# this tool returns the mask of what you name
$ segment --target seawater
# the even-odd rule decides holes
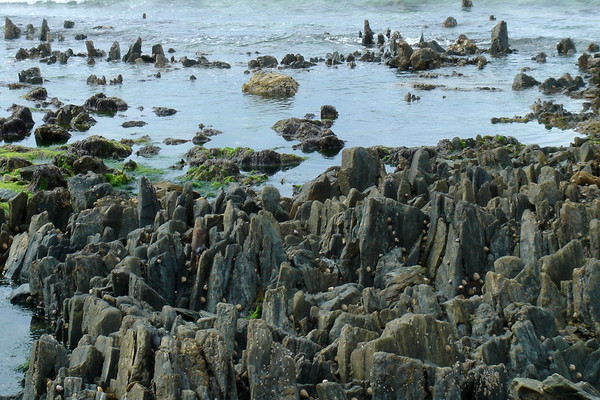
[[[75,53],[85,53],[85,43],[74,39],[75,34],[84,32],[97,48],[107,51],[114,40],[120,41],[122,55],[138,36],[143,39],[143,53],[149,53],[153,43],[176,49],[175,59],[203,54],[211,61],[226,61],[233,67],[228,70],[184,68],[179,64],[160,70],[153,66],[103,62],[88,66],[85,58],[72,57],[66,65],[45,65],[36,60],[17,61],[13,58],[19,47],[30,48],[38,45],[38,40],[0,40],[0,116],[8,116],[11,104],[34,105],[22,98],[28,89],[9,90],[7,84],[18,81],[18,71],[39,65],[50,97],[55,97],[67,104],[81,104],[97,91],[124,99],[131,108],[115,117],[97,117],[98,122],[88,133],[73,133],[72,142],[96,133],[112,139],[135,138],[146,134],[163,149],[153,160],[131,156],[138,163],[165,169],[179,160],[192,145],[166,146],[161,143],[167,137],[192,139],[200,123],[225,132],[208,143],[206,147],[243,146],[298,154],[308,157],[301,166],[275,174],[268,182],[288,196],[294,186],[310,180],[328,167],[339,164],[340,156],[324,157],[318,153],[303,154],[292,149],[294,143],[283,140],[270,127],[280,119],[318,113],[322,104],[336,105],[340,116],[331,129],[349,146],[431,146],[445,138],[500,134],[514,136],[526,144],[567,145],[575,135],[573,131],[548,130],[535,122],[525,124],[491,125],[491,117],[525,115],[536,98],[552,99],[565,104],[570,111],[579,111],[582,103],[562,95],[546,96],[534,89],[518,92],[511,91],[512,78],[525,67],[539,81],[566,73],[577,74],[576,56],[558,57],[555,46],[560,39],[571,36],[581,54],[590,42],[600,40],[597,12],[600,1],[540,1],[526,0],[510,1],[474,0],[474,8],[461,9],[460,0],[428,1],[352,0],[348,1],[286,0],[221,1],[123,0],[37,1],[0,0],[0,17],[8,17],[23,29],[29,22],[38,28],[45,17],[53,34],[63,33],[65,42],[52,41],[53,50],[73,49]],[[441,68],[437,79],[428,79],[409,72],[400,72],[380,64],[358,62],[354,70],[345,64],[333,68],[321,63],[309,70],[285,70],[300,83],[300,90],[292,99],[265,99],[242,94],[241,85],[248,80],[247,62],[259,55],[273,55],[280,60],[286,53],[301,53],[305,58],[322,57],[335,51],[344,54],[363,50],[358,34],[367,18],[376,34],[388,28],[399,31],[403,38],[414,45],[422,34],[426,40],[434,39],[445,47],[464,34],[482,48],[490,47],[490,29],[500,20],[507,20],[510,45],[516,52],[506,57],[492,60],[482,71],[473,66]],[[122,73],[123,85],[99,87],[85,85],[90,73],[111,79]],[[178,109],[173,117],[158,118],[151,111],[156,105]],[[0,316],[8,320],[19,319],[19,313],[0,301]],[[146,127],[125,129],[120,126],[126,120],[146,120]],[[413,89],[415,82],[443,85],[429,92]],[[542,65],[530,60],[540,51],[548,53],[548,62]],[[457,28],[441,28],[448,15],[457,18]],[[422,99],[409,105],[403,98],[410,91]],[[15,392],[15,385],[0,385],[0,394]],[[174,179],[186,171],[167,171],[166,178]],[[65,19],[75,21],[74,29],[63,29]],[[34,120],[42,124],[43,111],[34,111]],[[10,352],[0,345],[0,358],[4,361]],[[12,363],[1,362],[0,370],[12,369]],[[35,147],[33,135],[21,142]]]

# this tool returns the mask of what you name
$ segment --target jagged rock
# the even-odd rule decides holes
[[[384,352],[376,352],[373,357],[373,363],[371,375],[371,384],[373,388],[373,399],[386,400],[391,393],[395,398],[400,399],[420,400],[426,397],[426,390],[425,367],[421,361]]]
[[[110,51],[109,49],[108,57],[107,61],[119,61],[121,58],[120,46],[118,42],[116,40],[111,46]]]
[[[551,280],[559,287],[564,280],[571,280],[573,276],[573,270],[582,266],[585,261],[583,246],[579,240],[573,240],[554,254],[540,258],[541,267],[541,271],[547,273]]]
[[[60,368],[68,365],[67,353],[65,348],[53,337],[49,335],[45,335],[34,342],[30,359],[29,368],[25,377],[25,386],[23,396],[23,400],[35,400],[41,397],[46,391],[46,380],[54,378],[56,373]]]
[[[491,46],[489,52],[491,56],[497,56],[505,54],[510,53],[508,34],[507,29],[507,25],[505,21],[499,21],[493,28],[491,32]]]
[[[19,28],[7,17],[5,20],[4,33],[4,38],[7,39],[15,39],[19,38],[21,33],[21,29]]]
[[[252,94],[267,97],[287,97],[295,95],[298,90],[299,86],[298,82],[293,78],[289,76],[275,72],[269,72],[267,73],[260,71],[254,74],[247,83],[243,84],[242,89],[244,93]]]
[[[364,32],[362,38],[362,42],[363,46],[367,46],[368,47],[373,45],[374,43],[374,39],[373,41],[374,34],[370,27],[369,21],[365,19],[364,24]]]
[[[572,382],[556,373],[547,378],[542,382],[534,379],[526,378],[516,378],[511,382],[510,393],[512,399],[519,400],[523,400],[527,399],[536,400],[571,399],[592,400],[597,398],[600,394],[597,390],[578,384]]]
[[[251,398],[256,399],[262,398],[297,399],[299,395],[296,383],[296,377],[294,361],[291,352],[273,339],[273,335],[265,321],[261,320],[251,320],[248,326],[248,343],[244,361],[248,372]]]
[[[589,259],[581,268],[573,269],[573,302],[574,314],[576,314],[578,319],[582,321],[598,334],[600,331],[600,261],[593,259]]]
[[[146,177],[142,177],[139,182],[138,208],[139,222],[139,227],[141,228],[153,223],[156,213],[161,209],[157,199],[155,189]]]
[[[342,194],[347,194],[353,187],[361,192],[366,189],[372,186],[378,186],[383,179],[385,169],[377,153],[371,149],[357,147],[343,150],[342,155],[342,160],[341,169],[338,174],[338,181]]]
[[[443,23],[442,26],[445,28],[453,28],[457,26],[458,25],[457,20],[453,17],[449,16]]]
[[[539,84],[541,82],[539,82],[532,77],[524,73],[520,73],[515,76],[515,77],[513,81],[512,88],[513,90],[518,91],[533,87]]]
[[[134,62],[142,56],[142,49],[141,51],[142,45],[142,41],[141,37],[137,37],[139,38],[130,46],[128,51],[124,57],[123,56],[123,61],[126,62],[132,63]],[[113,59],[112,56],[111,59]]]
[[[439,54],[435,51],[429,48],[422,48],[414,51],[410,57],[410,64],[413,70],[418,71],[423,70],[427,70],[437,68],[441,65],[441,59]]]

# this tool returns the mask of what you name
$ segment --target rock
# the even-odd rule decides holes
[[[29,368],[25,377],[25,384],[23,396],[23,400],[35,400],[41,397],[46,391],[46,380],[54,378],[57,371],[62,367],[66,367],[68,363],[67,353],[65,348],[53,337],[49,335],[45,335],[34,342],[30,359]]]
[[[12,290],[9,296],[9,301],[13,304],[21,303],[25,303],[27,299],[31,294],[31,291],[29,283],[25,283],[14,289]]]
[[[126,62],[132,63],[134,62],[141,57],[142,53],[140,52],[142,52],[141,47],[142,49],[142,41],[141,37],[137,37],[139,38],[130,46],[128,51],[124,57],[123,56],[123,61]]]
[[[127,110],[128,106],[123,100],[116,97],[108,97],[102,93],[98,93],[87,99],[83,106],[100,114],[105,114],[110,116],[114,116],[118,111],[123,111]]]
[[[70,356],[69,375],[83,378],[83,381],[87,383],[93,383],[95,378],[100,376],[103,362],[102,354],[92,345],[86,345],[82,346],[75,348]]]
[[[338,112],[335,107],[336,106],[328,105],[324,105],[322,106],[321,107],[321,120],[334,120],[338,118]]]
[[[557,286],[560,287],[562,281],[571,280],[573,277],[573,270],[582,266],[585,261],[584,250],[580,240],[572,240],[572,241],[552,255],[547,256],[540,258],[541,267],[541,271],[547,273],[548,275]]]
[[[373,41],[374,34],[370,27],[369,21],[365,19],[364,24],[364,31],[362,39],[362,42],[363,46],[369,47],[373,45],[374,43],[374,39]]]
[[[360,147],[355,148],[345,149],[342,153],[342,158],[341,169],[338,175],[338,180],[342,194],[347,194],[353,187],[360,192],[372,186],[378,186],[383,179],[385,172],[384,164],[380,160],[378,154],[373,150]]]
[[[585,389],[579,385],[575,384],[562,376],[555,373],[547,378],[542,382],[534,379],[526,378],[514,378],[510,386],[510,395],[512,399],[519,400],[527,400],[525,399],[540,400],[566,399],[568,398],[586,400],[592,400],[598,398],[598,392],[594,389]]]
[[[71,29],[75,26],[75,22],[69,20],[65,20],[63,24],[63,27],[66,29]]]
[[[508,34],[507,29],[507,25],[505,21],[499,21],[493,28],[491,32],[491,40],[490,55],[497,56],[505,54],[510,53]]]
[[[36,166],[29,187],[31,191],[46,190],[51,190],[58,187],[66,187],[66,182],[59,168],[51,164],[41,164]]]
[[[323,153],[333,155],[338,153],[344,145],[344,142],[341,140],[329,129],[332,123],[331,120],[317,121],[306,119],[291,118],[277,121],[272,128],[287,140],[301,140],[301,150],[305,152],[319,151]]]
[[[43,84],[43,79],[39,67],[33,67],[29,69],[24,70],[19,73],[19,82],[32,84],[36,85],[39,84]]]
[[[177,113],[177,110],[171,108],[163,107],[153,107],[153,112],[159,117],[171,116]]]
[[[473,6],[472,1],[473,0],[462,0],[462,7],[465,8],[469,8]]]
[[[512,89],[516,91],[518,91],[533,87],[541,83],[539,82],[532,77],[524,73],[520,73],[515,76],[515,77],[513,81]]]
[[[252,94],[267,97],[287,97],[295,95],[298,90],[299,86],[298,82],[293,78],[289,76],[275,72],[271,72],[267,73],[260,71],[254,74],[247,83],[243,84],[242,89],[244,93]]]
[[[494,262],[494,272],[503,276],[509,279],[515,278],[523,269],[525,265],[521,259],[517,257],[511,256],[505,256],[498,259]]]
[[[335,382],[325,382],[316,385],[316,389],[317,393],[319,399],[326,400],[347,400],[346,394],[343,388],[339,383]]]
[[[147,125],[147,123],[143,121],[124,121],[121,126],[125,128],[138,127],[142,127],[146,125]]]
[[[57,125],[49,124],[45,124],[36,128],[34,135],[38,146],[48,146],[54,144],[60,144],[65,143],[71,138],[71,134],[65,129]]]
[[[47,91],[46,89],[42,87],[32,89],[28,94],[24,95],[26,99],[31,100],[45,100],[47,97]]]
[[[457,26],[457,21],[455,18],[450,16],[443,22],[442,26],[445,28],[453,28]]]
[[[429,48],[422,48],[414,51],[410,57],[410,64],[413,70],[417,71],[438,68],[441,63],[441,59],[439,54],[433,50]]]
[[[108,58],[107,61],[118,61],[121,59],[121,55],[120,46],[119,44],[116,40],[111,46],[108,54]]]
[[[34,126],[34,123],[30,109],[26,107],[13,105],[12,110],[12,114],[8,119],[0,118],[0,137],[7,142],[21,140],[30,133],[31,128]]]
[[[150,386],[154,369],[154,350],[153,339],[155,332],[153,328],[141,322],[136,323],[124,333],[121,340],[120,355],[117,367],[117,377],[111,385],[111,391],[116,394],[118,398],[129,398],[137,385],[141,386],[142,391],[146,387]],[[140,397],[140,399],[148,399],[151,397]],[[131,389],[129,393],[126,390]]]
[[[136,150],[136,155],[147,158],[157,156],[160,150],[160,147],[149,144],[144,146],[137,151]]]
[[[598,334],[600,330],[600,261],[593,259],[590,259],[580,268],[573,269],[573,303],[574,315]]]
[[[130,147],[115,141],[109,140],[97,135],[93,135],[85,139],[75,142],[71,146],[74,148],[83,152],[88,155],[103,158],[109,158],[122,159],[130,156],[132,152]]]
[[[48,42],[52,41],[52,40],[49,27],[47,22],[46,19],[43,19],[41,28],[39,40]]]
[[[556,47],[559,55],[571,55],[575,53],[576,53],[576,48],[574,42],[569,38],[564,38],[566,39],[562,39],[557,45]]]
[[[248,372],[251,398],[255,399],[264,398],[273,398],[294,400],[298,399],[299,394],[296,384],[296,377],[294,360],[291,352],[273,339],[273,335],[268,326],[263,320],[258,319],[249,321],[248,328],[247,349],[245,355],[245,362]]]
[[[140,228],[150,225],[154,222],[155,215],[160,209],[155,189],[146,177],[142,177],[139,182],[138,206],[139,224]]]
[[[372,398],[380,400],[387,399],[392,392],[395,399],[419,400],[427,397],[425,390],[426,384],[425,373],[425,367],[421,361],[414,359],[383,352],[376,352],[373,357],[373,363],[371,377],[371,383],[373,390],[373,394]]]
[[[21,33],[21,29],[19,28],[7,17],[5,20],[4,33],[4,38],[7,39],[15,39],[19,38]]]

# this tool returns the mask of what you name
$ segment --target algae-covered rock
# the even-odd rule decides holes
[[[292,77],[276,72],[265,72],[259,71],[253,75],[247,83],[243,84],[242,89],[244,93],[252,94],[267,97],[287,97],[295,95],[297,93],[299,86],[298,82]]]

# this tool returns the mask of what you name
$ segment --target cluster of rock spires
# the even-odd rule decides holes
[[[36,192],[29,200],[24,193],[11,199],[8,216],[3,215],[0,236],[5,276],[23,282],[15,296],[41,306],[56,330],[34,343],[22,399],[337,399],[507,399],[593,399],[600,396],[600,230],[599,147],[593,140],[578,140],[569,149],[521,145],[511,137],[442,140],[435,148],[352,148],[343,150],[341,163],[304,185],[293,198],[283,198],[275,188],[265,185],[259,192],[235,184],[220,192],[212,202],[195,194],[191,185],[154,187],[145,177],[139,181],[139,194],[133,197],[114,189],[93,171],[70,178],[67,188]],[[382,160],[397,167],[387,175]]]

